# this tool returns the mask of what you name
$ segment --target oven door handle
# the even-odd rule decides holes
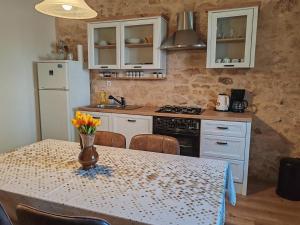
[[[193,146],[184,145],[180,145],[180,147],[187,148],[193,148]]]
[[[199,134],[191,133],[186,133],[186,134],[174,132],[162,132],[158,131],[160,132],[154,132],[154,134],[168,135],[172,135],[185,136],[189,136],[187,137],[191,136],[195,137],[200,136],[200,131]]]

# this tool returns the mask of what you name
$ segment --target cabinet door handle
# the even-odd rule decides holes
[[[136,122],[136,120],[129,119],[126,121],[131,122]]]
[[[226,127],[218,126],[217,128],[221,130],[228,130],[228,127]]]
[[[226,64],[228,65],[224,65],[224,67],[234,67],[234,65],[230,64]]]
[[[142,68],[142,66],[134,66],[134,68]]]
[[[101,68],[106,69],[104,68],[108,68],[108,66],[101,66]]]
[[[227,145],[229,143],[225,142],[218,142],[220,141],[216,142],[216,144],[221,145]]]

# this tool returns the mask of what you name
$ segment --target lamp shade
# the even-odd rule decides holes
[[[35,5],[35,9],[40,12],[48,15],[58,17],[70,19],[88,19],[93,18],[97,16],[97,12],[92,9],[88,6],[84,0],[45,0]]]

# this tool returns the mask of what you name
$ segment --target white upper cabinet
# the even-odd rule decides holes
[[[94,23],[88,24],[88,51],[89,69],[120,69],[120,23],[116,22],[104,22],[102,23]]]
[[[88,42],[89,60],[89,69],[118,69],[131,70],[138,69],[161,70],[165,69],[166,63],[166,52],[160,49],[160,45],[167,35],[167,22],[161,17],[151,17],[149,18],[143,18],[124,20],[105,22],[96,22],[88,24],[88,36],[89,44]]]
[[[256,38],[257,25],[258,7],[249,7],[245,8],[233,9],[228,10],[208,11],[208,28],[207,51],[207,68],[249,68],[254,67]]]
[[[160,17],[150,19],[146,19],[131,21],[127,21],[122,23],[121,28],[121,65],[122,69],[163,69],[165,58],[165,52],[160,50],[160,46],[163,40],[166,36],[166,22]]]

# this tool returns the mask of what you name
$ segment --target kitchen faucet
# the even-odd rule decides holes
[[[125,97],[120,97],[120,100],[119,100],[113,96],[111,94],[108,98],[113,100],[119,104],[123,107],[127,106],[126,105],[126,102]]]

